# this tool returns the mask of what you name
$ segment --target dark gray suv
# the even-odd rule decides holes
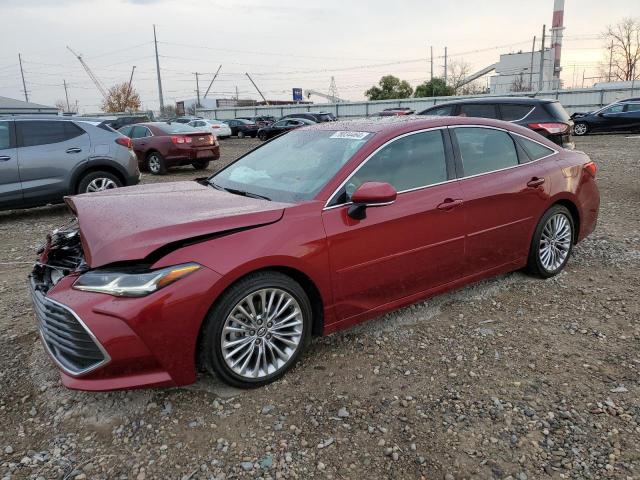
[[[53,203],[60,203],[65,195],[86,193],[135,184],[139,182],[140,175],[137,159],[130,139],[115,131],[100,120],[77,117],[27,116],[21,117],[0,117],[0,209],[24,208]]]

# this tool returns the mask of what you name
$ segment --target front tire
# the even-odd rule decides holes
[[[246,136],[244,131],[239,131],[237,135],[240,139],[244,138]]]
[[[312,320],[312,309],[307,295],[302,287],[290,277],[278,272],[267,271],[252,274],[242,279],[225,291],[207,316],[203,330],[201,346],[202,359],[207,370],[230,385],[241,388],[260,387],[278,379],[295,364],[310,339]]]
[[[267,139],[267,134],[264,132],[259,132],[258,134],[258,138],[262,141],[266,141]]]
[[[97,192],[122,187],[122,181],[114,175],[110,173],[102,171],[96,171],[88,174],[83,177],[78,185],[77,194]]]
[[[573,133],[577,136],[583,136],[588,134],[589,132],[589,125],[583,122],[576,122],[574,125],[573,129]]]
[[[147,157],[146,166],[149,172],[154,175],[162,175],[166,174],[167,170],[166,164],[164,159],[162,155],[158,152],[150,152]]]
[[[542,278],[549,278],[556,275],[562,271],[566,265],[571,253],[575,236],[575,230],[573,218],[568,209],[560,205],[554,205],[544,214],[538,223],[532,239],[527,267],[529,273]]]

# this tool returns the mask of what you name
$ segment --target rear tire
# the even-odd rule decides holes
[[[77,194],[97,192],[116,188],[123,186],[121,180],[111,173],[102,171],[94,171],[84,176],[79,183],[77,191]]]
[[[549,278],[556,275],[562,271],[568,262],[573,246],[575,235],[574,219],[568,209],[560,205],[554,205],[546,211],[539,221],[534,233],[531,243],[527,267],[527,271],[531,274],[543,278]]]
[[[260,387],[281,378],[297,361],[310,339],[312,323],[312,308],[303,287],[286,275],[272,271],[252,273],[239,281],[224,292],[206,317],[202,332],[200,347],[204,365],[210,373],[218,376],[227,384],[241,388]]]
[[[202,170],[206,169],[209,165],[210,162],[209,161],[199,160],[201,161],[196,161],[192,162],[192,165],[194,169],[198,170]]]
[[[238,133],[238,138],[242,139],[243,138],[246,136],[245,133],[246,132],[240,131]]]
[[[148,154],[146,162],[146,166],[149,172],[154,175],[162,175],[166,174],[167,170],[166,164],[164,159],[162,155],[158,152],[152,152]]]
[[[581,122],[576,122],[574,125],[573,129],[573,133],[577,136],[583,136],[588,134],[589,132],[589,127],[587,123]]]

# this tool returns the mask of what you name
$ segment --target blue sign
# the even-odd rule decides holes
[[[293,99],[294,103],[296,101],[298,102],[303,100],[303,93],[301,88],[294,88],[292,89],[293,95]]]

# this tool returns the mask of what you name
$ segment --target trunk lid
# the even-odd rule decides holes
[[[66,203],[77,217],[86,262],[92,269],[112,263],[144,259],[160,248],[173,243],[222,233],[231,230],[251,228],[276,222],[282,217],[284,210],[289,204],[280,203],[240,196],[217,190],[194,181],[151,184],[80,195],[65,198]]]

